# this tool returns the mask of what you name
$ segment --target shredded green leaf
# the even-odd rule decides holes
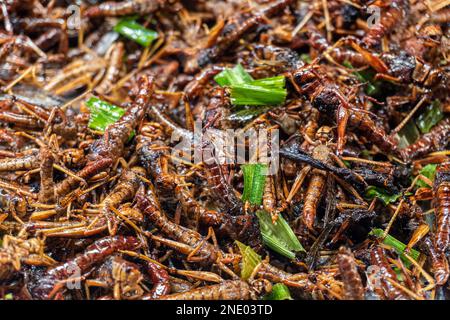
[[[242,166],[244,178],[244,190],[242,196],[242,201],[249,201],[253,205],[260,205],[262,202],[262,200],[268,167],[267,164],[246,164]]]
[[[399,140],[398,147],[400,148],[404,148],[415,142],[419,137],[420,133],[417,127],[414,122],[414,121],[410,120],[412,121],[408,121],[406,125],[402,128],[398,134]]]
[[[300,57],[301,60],[309,64],[312,62],[312,59],[310,55],[305,53],[303,54],[301,54]]]
[[[241,267],[241,279],[246,280],[250,277],[254,270],[262,260],[260,256],[249,246],[247,246],[237,240],[234,241],[237,245],[240,251],[242,256]]]
[[[7,293],[9,294],[4,295],[4,300],[13,300],[13,294],[11,293]]]
[[[404,256],[404,252],[407,247],[408,246],[390,235],[388,235],[383,239],[383,243],[388,246],[394,248],[395,250],[400,256],[406,267],[409,267],[412,263]],[[377,228],[375,228],[368,234],[373,235],[378,238],[382,238],[384,234],[384,230]],[[415,260],[419,260],[418,259],[420,255],[420,252],[414,249],[411,249],[408,254],[409,256]]]
[[[241,64],[237,64],[234,68],[230,69],[231,68],[227,68],[215,76],[214,79],[220,86],[228,86],[243,83],[247,83],[253,81],[253,79],[249,73],[245,70]]]
[[[440,102],[439,100],[435,100],[432,104],[426,107],[425,111],[421,114],[419,116],[416,121],[417,126],[420,130],[422,133],[426,133],[430,132],[431,128],[441,121],[444,117],[443,113],[440,106]]]
[[[272,291],[263,298],[265,300],[293,300],[291,296],[290,292],[288,288],[285,284],[280,283],[276,283],[272,288]]]
[[[227,120],[241,122],[245,122],[250,120],[271,109],[270,108],[269,106],[247,106],[243,107],[239,106],[238,109],[233,110],[231,114],[227,116]]]
[[[86,103],[86,105],[90,111],[90,117],[88,127],[94,130],[100,131],[104,132],[108,125],[116,122],[122,117],[125,112],[123,108],[118,107],[102,100],[96,97],[91,97]]]
[[[132,19],[128,18],[124,18],[117,23],[114,28],[114,31],[129,39],[130,39],[145,47],[148,47],[158,37],[158,33],[156,31],[148,29],[143,26]]]
[[[277,105],[281,104],[285,101],[287,94],[286,88],[278,88],[268,87],[260,85],[253,85],[251,81],[251,83],[244,83],[236,85],[231,85],[231,102],[235,105]]]
[[[436,172],[437,164],[429,164],[427,165],[421,169],[420,174],[426,177],[432,181],[434,181],[434,179]],[[433,186],[428,185],[426,182],[421,179],[419,179],[416,184],[418,187],[422,187],[429,188]]]
[[[380,93],[381,82],[379,81],[374,80],[374,76],[375,74],[372,70],[368,69],[365,70],[352,72],[357,77],[359,81],[363,83],[367,83],[365,88],[365,92],[370,96],[375,96]],[[350,69],[354,69],[354,68],[350,62],[344,60],[343,65],[346,67]]]
[[[400,198],[401,194],[390,194],[385,190],[381,188],[374,186],[369,186],[366,191],[365,195],[367,199],[371,200],[375,198],[381,199],[386,206],[390,203],[394,203]]]
[[[230,90],[231,102],[235,105],[262,106],[282,104],[285,100],[287,95],[287,91],[285,88],[285,77],[281,76],[266,78],[255,80],[245,70],[240,63],[231,69],[227,68],[213,78],[221,86],[229,86]]]
[[[276,252],[291,259],[295,259],[295,252],[305,251],[289,225],[280,214],[276,222],[277,223],[272,223],[272,219],[269,213],[265,211],[258,211],[256,214],[259,220],[261,235],[262,235],[263,243]]]

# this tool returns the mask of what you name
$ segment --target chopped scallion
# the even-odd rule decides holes
[[[256,214],[259,220],[260,227],[263,243],[276,252],[291,259],[295,259],[295,253],[301,251],[305,251],[289,225],[280,214],[277,221],[273,224],[271,215],[264,211],[258,211]]]
[[[123,36],[136,42],[144,47],[148,47],[158,37],[158,33],[156,31],[148,29],[143,26],[132,19],[128,18],[124,18],[115,25],[114,30]]]

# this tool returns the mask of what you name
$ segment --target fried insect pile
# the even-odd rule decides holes
[[[410,0],[369,1],[359,0],[214,0],[49,1],[44,0],[8,1],[0,3],[0,299],[126,299],[143,300],[270,299],[278,297],[297,299],[418,299],[449,299],[450,195],[450,146],[449,51],[450,2]],[[278,136],[262,145],[249,138],[241,140],[245,161],[235,156],[239,141],[231,146],[231,161],[223,161],[217,151],[224,132],[245,133],[252,130]],[[250,157],[250,149],[261,155],[267,147],[277,168],[261,174],[264,164]],[[185,158],[178,150],[183,142],[197,156]],[[194,142],[197,135],[209,132],[218,139]],[[281,99],[265,103],[281,92]],[[278,81],[282,87],[266,85]]]

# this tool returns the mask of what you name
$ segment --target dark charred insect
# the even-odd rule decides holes
[[[353,128],[355,128],[369,139],[382,150],[388,152],[396,149],[396,143],[387,133],[372,120],[368,114],[361,110],[357,110],[348,100],[339,88],[339,86],[326,76],[319,75],[320,66],[306,65],[292,72],[292,78],[298,92],[307,95],[312,102],[312,105],[322,113],[328,114],[332,113],[336,114],[338,140],[337,147],[338,152],[342,153],[345,141],[344,140],[345,131],[347,124]]]

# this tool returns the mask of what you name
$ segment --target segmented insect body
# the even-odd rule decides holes
[[[86,283],[89,287],[94,286],[100,286],[108,288],[112,288],[112,297],[117,300],[123,299],[128,300],[140,299],[144,295],[144,291],[141,285],[143,276],[139,268],[139,266],[122,258],[119,256],[112,256],[105,261],[93,274],[94,281],[90,280],[86,280]]]
[[[171,288],[171,283],[169,275],[165,269],[159,265],[155,263],[151,262],[147,262],[147,271],[149,275],[153,285],[151,290],[141,298],[144,300],[155,300],[161,297],[166,295],[170,292]]]
[[[445,118],[432,128],[429,133],[424,134],[417,140],[413,143],[406,147],[398,150],[398,152],[404,161],[408,162],[418,157],[423,156],[427,154],[432,152],[437,151],[444,147],[448,144],[450,137],[450,118]]]
[[[447,281],[449,277],[450,273],[449,268],[449,264],[446,256],[436,251],[436,249],[433,241],[429,236],[424,240],[424,244],[427,250],[431,263],[434,275],[436,282],[436,284],[440,285],[444,285]]]
[[[43,128],[44,124],[43,125],[42,121],[38,120],[34,117],[29,115],[12,112],[7,111],[3,111],[1,112],[0,113],[0,121],[7,123],[13,124],[20,127],[24,127],[34,129]]]
[[[434,196],[433,205],[435,210],[436,222],[436,232],[435,243],[436,251],[444,256],[450,242],[450,162],[446,162],[438,165],[433,189]]]
[[[103,206],[102,211],[108,222],[108,228],[112,236],[117,232],[117,223],[116,219],[111,211],[111,207],[115,208],[116,207],[123,202],[132,199],[140,186],[142,181],[139,177],[145,176],[145,170],[140,167],[134,167],[129,170],[125,170],[122,174],[118,182],[108,196],[103,200],[102,205]]]
[[[372,47],[378,45],[383,37],[393,31],[398,23],[405,20],[409,10],[409,1],[405,0],[391,0],[390,4],[387,10],[383,12],[378,23],[371,28],[362,40],[367,46]]]
[[[106,17],[111,16],[113,17],[118,16],[135,15],[133,14],[143,15],[148,14],[154,12],[160,8],[165,2],[172,2],[174,1],[158,0],[134,0],[130,1],[116,2],[108,1],[100,4],[89,8],[83,13],[87,17]]]
[[[338,63],[349,62],[352,66],[358,68],[367,65],[367,62],[363,55],[354,51],[345,49],[341,47],[337,47],[331,48],[330,44],[329,44],[327,39],[322,35],[322,33],[313,26],[308,26],[308,30],[307,35],[309,39],[309,42],[313,48],[321,53],[326,52]]]
[[[350,249],[343,247],[341,247],[337,256],[338,263],[341,276],[343,280],[344,286],[345,298],[349,300],[364,300],[364,287],[362,283],[361,277],[358,271],[355,259]]]
[[[305,198],[303,210],[303,220],[305,224],[309,229],[313,230],[313,226],[315,219],[318,204],[325,190],[326,178],[326,172],[318,169],[313,169],[311,175]],[[326,142],[330,140],[332,136],[331,128],[327,127],[321,127],[316,134],[317,143],[321,143],[315,147],[312,152],[312,157],[324,163],[330,164],[331,161],[330,156],[331,150],[326,146]]]
[[[55,262],[49,257],[44,254],[45,243],[42,239],[34,238],[26,239],[16,238],[5,234],[2,241],[2,245],[0,249],[0,280],[6,280],[8,279],[21,269],[22,264],[25,264],[39,266],[50,266]]]
[[[27,288],[34,299],[52,299],[54,295],[66,288],[67,281],[80,281],[83,274],[86,272],[94,265],[101,262],[110,255],[119,250],[135,250],[141,245],[135,237],[114,236],[116,237],[106,237],[96,241],[92,245],[88,246],[84,252],[69,260],[57,266],[51,268],[44,272],[43,276],[38,276],[27,284]]]
[[[208,263],[214,263],[217,258],[217,254],[215,248],[209,243],[197,232],[179,225],[170,221],[162,211],[158,200],[157,199],[153,186],[149,186],[146,197],[140,194],[136,194],[137,206],[162,233],[171,238],[184,244],[189,246],[184,253],[190,255],[195,248],[197,257],[190,260]]]
[[[162,188],[168,191],[174,189],[176,184],[176,174],[170,171],[170,154],[168,149],[164,142],[165,136],[160,124],[155,122],[152,122],[144,124],[141,130],[141,134],[137,138],[137,143],[136,150],[140,162],[152,177],[155,184],[158,188]]]
[[[54,158],[52,154],[48,148],[42,147],[39,155],[40,161],[40,177],[41,179],[40,184],[39,197],[39,201],[43,203],[53,203],[55,199],[55,184],[53,178],[53,170]]]
[[[408,298],[405,294],[392,284],[390,281],[397,281],[397,276],[391,267],[385,253],[384,249],[380,247],[374,247],[371,252],[371,259],[372,265],[379,267],[378,277],[379,284],[384,294],[388,299],[393,300],[407,300]]]
[[[17,158],[8,158],[0,160],[0,171],[11,171],[30,170],[35,169],[39,167],[39,151],[35,150],[31,153]]]
[[[108,168],[111,164],[116,162],[123,153],[125,145],[133,131],[144,117],[149,100],[153,92],[153,79],[145,76],[139,78],[139,90],[133,102],[122,117],[116,122],[107,127],[103,136],[97,140],[91,145],[91,149],[86,157],[88,161],[84,168],[78,172],[78,176],[84,179],[87,179]],[[75,177],[69,176],[57,185],[56,191],[58,196],[63,196],[80,185],[80,180]]]
[[[320,67],[312,65],[306,65],[292,72],[294,84],[297,90],[302,94],[308,95],[314,107],[324,114],[336,113],[338,129],[338,144],[337,148],[340,154],[343,150],[345,139],[345,126],[348,121],[349,126],[355,128],[376,145],[384,152],[390,152],[396,148],[396,142],[379,126],[364,112],[358,112],[356,108],[350,104],[340,90],[338,85],[326,77],[318,76],[318,72]]]
[[[108,93],[117,80],[119,76],[120,71],[123,57],[124,53],[124,45],[121,41],[112,46],[107,54],[109,57],[109,64],[105,74],[101,82],[96,86],[95,91],[100,94],[104,94]]]
[[[238,21],[239,19],[234,18],[225,26],[219,39],[215,45],[200,52],[198,59],[198,64],[201,68],[212,62],[214,62],[225,53],[228,49],[234,45],[248,33],[252,31],[267,18],[269,18],[277,14],[293,2],[291,0],[277,0],[266,7],[255,13],[250,15],[245,21]]]
[[[249,300],[255,297],[252,288],[247,282],[240,280],[228,280],[219,284],[202,287],[190,290],[186,292],[173,294],[161,297],[161,300]]]

